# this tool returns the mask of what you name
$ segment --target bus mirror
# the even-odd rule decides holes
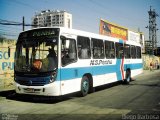
[[[8,57],[10,57],[10,51],[11,53],[10,47],[8,47]]]
[[[61,34],[60,38],[62,41],[66,40],[66,37],[62,35]]]

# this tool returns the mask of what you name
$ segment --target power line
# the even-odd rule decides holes
[[[0,19],[1,22],[9,22],[16,23],[20,23],[18,22],[12,21]]]
[[[24,25],[22,24],[24,23],[12,21],[4,20],[0,19],[0,24],[3,25],[9,25],[20,26]],[[36,25],[28,24],[24,24],[25,27],[26,26],[38,26]]]
[[[17,35],[12,33],[0,32],[0,35],[5,36],[17,36]]]
[[[0,25],[2,26],[6,26],[4,27],[9,26],[23,26],[24,29],[24,26],[34,26],[36,25],[28,24],[24,24],[24,20],[23,23],[15,21],[8,20],[0,19]],[[5,30],[4,28],[2,29],[0,29],[0,35],[2,36],[13,37],[17,37],[18,35],[19,34],[11,31],[11,33],[9,30]]]
[[[14,30],[12,29],[16,30],[14,29],[19,30],[20,30],[22,29],[18,27],[20,26],[12,26],[0,25],[0,29],[1,28],[8,30]]]
[[[22,23],[18,24],[19,23],[6,23],[0,22],[1,25],[19,25],[17,26],[22,25]]]
[[[8,33],[17,34],[18,36],[19,32],[17,31],[10,30],[0,29],[0,33]]]

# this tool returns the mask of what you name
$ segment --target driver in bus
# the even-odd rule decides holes
[[[56,53],[54,49],[54,47],[53,45],[50,49],[49,47],[49,54],[47,56],[49,62],[48,65],[48,69],[49,71],[54,70],[57,66],[57,57]]]

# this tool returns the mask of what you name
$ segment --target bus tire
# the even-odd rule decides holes
[[[89,93],[90,83],[89,78],[87,76],[83,76],[81,82],[81,87],[80,96],[84,97],[85,96]]]
[[[125,84],[129,84],[131,80],[131,74],[130,70],[127,70],[126,72],[126,76],[124,82]]]

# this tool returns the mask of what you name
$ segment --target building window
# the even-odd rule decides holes
[[[68,19],[68,28],[70,28],[70,19]]]

